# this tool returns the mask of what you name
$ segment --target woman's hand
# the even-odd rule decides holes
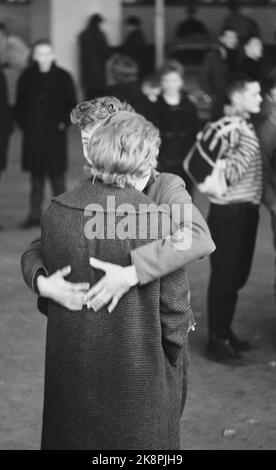
[[[121,297],[139,282],[135,266],[131,265],[131,266],[124,267],[114,264],[100,261],[94,258],[90,258],[90,265],[97,269],[105,271],[105,275],[100,280],[100,281],[93,286],[86,296],[86,303],[88,308],[90,307],[96,312],[105,306],[110,303],[108,310],[110,314],[113,311],[117,305]]]
[[[44,297],[48,298],[70,310],[75,311],[83,310],[82,309],[85,302],[85,297],[90,287],[89,283],[72,283],[65,280],[64,278],[69,275],[72,267],[68,266],[64,268],[57,271],[53,274],[48,277],[42,275],[38,276],[37,281],[37,287],[40,295]]]

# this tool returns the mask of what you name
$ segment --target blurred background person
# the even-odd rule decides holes
[[[142,85],[142,93],[146,96],[149,101],[153,103],[156,102],[161,91],[160,84],[160,79],[159,74],[155,73],[148,76],[143,80]]]
[[[262,86],[265,86],[273,69],[271,61],[265,52],[263,43],[260,37],[255,35],[251,35],[244,39],[242,46],[242,55],[240,61],[239,68],[241,73],[255,79],[260,82]]]
[[[105,93],[106,81],[106,62],[110,53],[110,50],[105,33],[101,30],[100,25],[104,21],[102,16],[98,14],[93,14],[89,20],[86,29],[82,31],[79,37],[80,63],[81,77],[81,81],[84,93],[86,99],[92,99]]]
[[[146,114],[148,100],[142,92],[141,88],[141,84],[139,80],[139,68],[137,63],[129,56],[122,54],[116,54],[111,58],[110,71],[112,76],[113,84],[107,88],[107,94],[114,96],[120,100],[129,103],[135,110],[137,112],[141,114]]]
[[[6,169],[6,161],[7,155],[8,145],[10,134],[12,130],[12,123],[10,109],[8,102],[7,89],[5,77],[0,67],[0,179],[2,171]],[[0,224],[0,230],[3,228]]]
[[[160,71],[160,75],[161,93],[156,102],[152,104],[149,117],[159,129],[161,133],[161,147],[159,159],[159,171],[177,174],[184,179],[188,191],[191,195],[193,186],[192,182],[183,169],[183,161],[193,144],[198,130],[199,125],[196,107],[189,98],[184,88],[185,84],[184,79],[184,69],[182,65],[176,61],[168,61]]]
[[[235,30],[223,27],[218,37],[218,40],[212,48],[207,54],[203,64],[201,75],[201,83],[204,90],[212,98],[211,115],[211,119],[214,120],[220,117],[223,113],[223,106],[226,96],[225,91],[229,82],[231,81],[231,77],[234,75],[237,68],[238,58],[238,37]]]
[[[246,38],[252,35],[260,36],[260,31],[259,26],[256,21],[255,21],[240,10],[240,4],[239,0],[229,0],[228,5],[229,13],[224,20],[223,27],[229,29],[236,31],[238,38],[239,43],[243,43]]]
[[[139,71],[143,71],[143,55],[146,43],[145,37],[143,32],[140,18],[136,16],[130,16],[125,20],[126,30],[126,34],[123,46],[123,52],[135,60],[139,67]]]
[[[27,66],[29,62],[30,58],[30,48],[22,38],[18,35],[8,33],[6,25],[4,23],[0,23],[0,64],[7,78],[8,94],[9,103],[14,104],[15,99],[17,82],[19,77],[22,72]]]
[[[177,26],[176,31],[176,39],[184,39],[191,38],[198,35],[208,35],[209,33],[207,26],[203,22],[199,20],[196,16],[197,11],[195,6],[189,5],[186,10],[186,18]]]
[[[70,74],[56,65],[54,52],[51,43],[47,40],[40,40],[35,43],[33,50],[33,64],[24,71],[19,79],[16,104],[14,110],[16,120],[23,133],[22,164],[22,170],[30,172],[31,178],[30,210],[26,221],[22,224],[22,228],[27,228],[39,225],[42,208],[45,177],[49,178],[55,196],[65,191],[65,173],[67,166],[66,131],[70,121],[69,115],[76,102],[74,85]]]

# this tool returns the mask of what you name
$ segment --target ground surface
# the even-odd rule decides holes
[[[268,214],[262,209],[258,240],[252,272],[248,284],[240,296],[235,323],[235,331],[254,340],[259,349],[247,355],[253,360],[250,365],[237,369],[210,362],[204,358],[206,335],[206,323],[205,302],[209,268],[208,260],[197,262],[189,268],[193,305],[197,320],[197,329],[191,336],[191,361],[189,371],[189,392],[185,411],[181,424],[181,448],[187,449],[276,449],[276,314],[272,292],[274,271],[272,242]],[[35,297],[23,283],[20,271],[20,256],[25,246],[38,234],[38,230],[22,231],[16,227],[26,217],[28,201],[28,175],[21,173],[19,165],[19,137],[17,133],[13,138],[10,153],[9,170],[2,175],[0,187],[0,222],[7,229],[0,234],[0,428],[0,449],[39,449],[40,442],[43,387],[45,333],[46,321],[36,310]],[[81,152],[76,133],[70,132],[70,169],[68,182],[70,187],[81,177]],[[196,201],[205,215],[207,210],[206,202],[197,196]],[[233,437],[222,437],[225,429],[234,429]],[[48,187],[46,205],[49,200]]]

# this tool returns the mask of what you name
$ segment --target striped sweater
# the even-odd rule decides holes
[[[259,205],[262,197],[262,164],[260,147],[258,138],[253,127],[252,123],[245,119],[243,119],[239,128],[232,131],[228,137],[229,147],[224,156],[226,163],[226,168],[225,172],[228,188],[226,193],[220,197],[209,196],[210,202],[222,205],[243,202],[249,202],[253,204]]]

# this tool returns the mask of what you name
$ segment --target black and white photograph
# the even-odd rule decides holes
[[[186,451],[276,450],[276,0],[0,0],[0,451],[87,451],[89,465],[115,465],[126,468],[132,465],[185,465]]]

